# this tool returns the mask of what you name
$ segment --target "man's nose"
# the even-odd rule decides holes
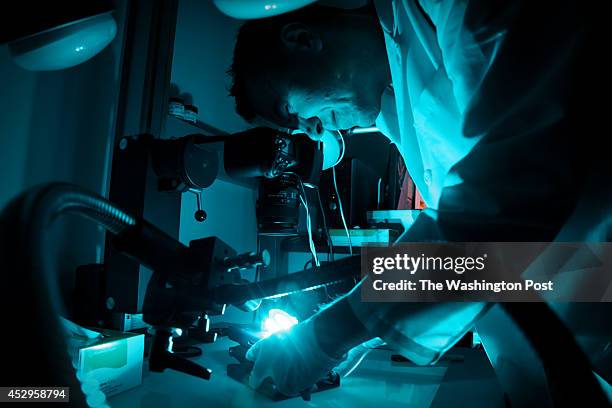
[[[323,131],[324,133],[323,125],[321,121],[318,117],[312,117],[307,119],[299,119],[299,125],[300,129],[308,135],[312,139],[318,141],[323,137]]]

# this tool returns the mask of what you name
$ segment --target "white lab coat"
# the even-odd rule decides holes
[[[434,28],[416,3],[410,0],[398,1],[382,0],[376,3],[384,33],[393,86],[385,91],[382,98],[381,113],[376,123],[379,129],[397,145],[409,172],[429,208],[437,209],[446,176],[451,167],[465,157],[482,136],[466,137],[462,131],[463,114],[477,86],[481,81],[494,54],[495,46],[480,48],[472,33],[461,29],[467,3],[462,1],[432,2],[423,2],[423,8],[435,24]],[[495,32],[489,41],[499,42],[504,34]]]
[[[515,1],[510,4],[473,0],[386,0],[375,2],[384,33],[393,85],[383,96],[381,113],[376,124],[399,148],[408,170],[429,208],[420,215],[414,225],[404,234],[403,241],[552,241],[576,206],[587,170],[587,148],[577,147],[575,131],[584,118],[582,110],[574,104],[583,88],[576,83],[577,74],[582,68],[576,53],[584,53],[588,24],[575,3]],[[433,363],[464,334],[487,309],[484,303],[361,303],[359,286],[348,295],[352,309],[368,329],[402,351],[404,355],[421,364]],[[594,138],[593,148],[596,153],[601,139]]]

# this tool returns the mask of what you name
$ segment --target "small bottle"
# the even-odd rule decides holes
[[[192,123],[196,123],[197,121],[198,113],[198,109],[197,107],[193,105],[187,104],[188,105],[184,105],[184,120],[189,122]]]
[[[171,97],[169,100],[169,115],[171,115],[180,119],[185,119],[185,106],[184,101],[182,98],[178,97]]]

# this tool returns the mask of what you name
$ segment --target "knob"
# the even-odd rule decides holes
[[[202,209],[198,209],[194,214],[194,217],[196,221],[201,222],[205,221],[207,217],[207,213],[203,210]]]

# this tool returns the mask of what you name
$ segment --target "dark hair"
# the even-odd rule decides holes
[[[232,64],[227,72],[232,78],[230,93],[235,99],[236,112],[246,120],[250,122],[256,117],[256,112],[247,97],[246,83],[250,80],[247,78],[255,72],[261,72],[271,66],[275,60],[280,59],[278,55],[282,49],[280,42],[280,26],[275,18],[248,21],[242,25],[237,35]]]
[[[232,83],[229,94],[235,98],[236,112],[247,121],[251,122],[257,115],[256,111],[247,97],[246,86],[253,72],[263,72],[267,70],[272,70],[279,72],[289,67],[289,60],[287,52],[282,43],[280,32],[285,25],[294,22],[301,22],[306,24],[315,22],[319,23],[328,21],[332,23],[334,18],[340,11],[332,8],[321,6],[315,4],[290,13],[268,18],[251,20],[243,24],[237,35],[232,64],[227,72],[232,78]]]

